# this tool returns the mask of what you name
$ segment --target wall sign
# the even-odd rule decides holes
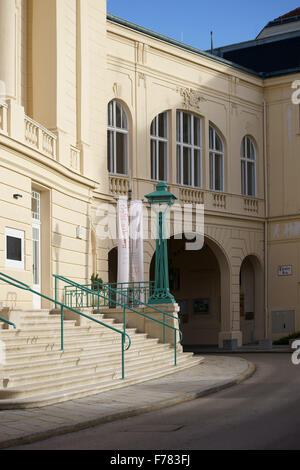
[[[292,275],[292,265],[285,265],[283,266],[278,266],[278,272],[277,270],[278,276],[288,276]]]

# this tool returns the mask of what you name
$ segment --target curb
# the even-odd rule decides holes
[[[48,431],[45,431],[18,438],[0,442],[0,450],[20,445],[28,444],[47,439],[53,437],[83,430],[103,424],[144,414],[164,408],[171,407],[183,403],[195,400],[223,390],[241,383],[251,377],[256,372],[256,365],[253,363],[243,358],[248,364],[248,367],[246,371],[235,378],[221,383],[220,384],[211,386],[206,389],[199,392],[191,393],[186,393],[180,396],[148,406],[137,408],[123,412],[117,413],[85,422],[52,429]]]

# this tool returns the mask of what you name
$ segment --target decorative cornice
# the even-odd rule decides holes
[[[199,92],[190,88],[183,88],[177,87],[177,91],[183,98],[183,106],[186,108],[191,108],[196,110],[199,111],[201,110],[201,103],[207,101]]]

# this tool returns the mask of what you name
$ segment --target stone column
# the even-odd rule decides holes
[[[1,0],[0,5],[0,79],[2,83],[0,85],[0,99],[9,99],[16,100],[16,32],[16,7],[15,0]]]

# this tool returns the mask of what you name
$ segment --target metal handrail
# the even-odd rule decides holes
[[[60,306],[61,316],[61,350],[64,351],[64,309],[71,311],[92,321],[110,329],[122,335],[122,379],[126,378],[125,377],[125,369],[124,352],[130,349],[131,343],[131,339],[129,335],[125,332],[104,323],[71,307],[69,307],[56,299],[55,300],[41,293],[34,290],[28,285],[9,276],[1,272],[0,273],[0,280],[8,284],[20,289],[28,291],[45,299],[55,304],[55,307]],[[129,338],[128,339],[128,345],[125,349],[125,337]]]
[[[99,298],[110,301],[123,309],[123,323],[125,329],[126,321],[126,309],[135,313],[162,325],[163,325],[164,329],[164,338],[163,336],[164,343],[166,343],[165,332],[165,326],[174,330],[174,365],[177,366],[177,359],[176,348],[177,344],[176,333],[177,331],[179,334],[179,343],[182,339],[182,333],[180,329],[168,324],[164,321],[161,321],[143,313],[127,305],[109,297],[105,296],[102,294],[77,283],[74,281],[59,275],[53,274],[53,276],[55,279],[55,297],[57,300],[57,294],[58,280],[62,281],[94,296],[98,296],[98,306],[99,304]],[[179,321],[178,318],[151,305],[145,304],[148,307],[156,310],[161,313]],[[119,292],[114,289],[110,288],[115,294]],[[135,301],[137,299],[131,298]],[[136,301],[140,303],[142,302]]]
[[[13,323],[9,321],[8,320],[1,317],[0,316],[0,321],[4,322],[5,323],[14,327],[14,329],[16,329],[16,325]]]

